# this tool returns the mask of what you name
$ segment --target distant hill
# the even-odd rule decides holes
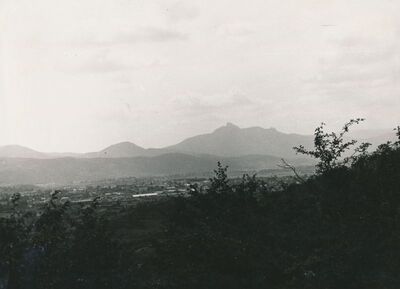
[[[208,174],[216,168],[217,161],[221,161],[225,165],[229,165],[229,169],[230,173],[258,172],[262,170],[275,169],[280,162],[279,158],[271,156],[260,155],[256,156],[252,155],[246,156],[234,157],[198,156],[176,153],[170,153],[154,157],[116,158],[72,158],[38,159],[10,158],[0,159],[0,183],[4,185],[7,184],[40,184],[53,183],[62,184],[74,182],[99,180],[104,179],[127,177],[163,176],[180,175],[192,176],[197,175]],[[290,161],[296,165],[300,165],[307,164],[309,161],[302,159],[295,159]]]
[[[139,146],[131,142],[123,142],[112,145],[100,151],[80,154],[78,153],[49,153],[39,152],[26,147],[16,145],[12,145],[0,147],[0,158],[62,158],[66,157],[81,158],[109,158],[144,157],[157,156],[169,153],[183,153],[197,156],[208,155],[231,157],[236,157],[248,155],[267,155],[279,157],[290,158],[296,157],[293,147],[301,144],[309,148],[313,147],[313,136],[288,133],[284,133],[272,128],[267,129],[258,127],[241,128],[231,123],[230,122],[210,133],[191,137],[177,144],[162,148],[151,148],[147,149]],[[389,140],[395,140],[395,133],[390,130],[357,130],[351,131],[350,136],[361,141],[367,141],[372,143],[376,146]]]
[[[354,139],[358,141],[358,143],[367,142],[371,144],[369,150],[372,151],[374,150],[381,144],[388,142],[388,141],[395,142],[397,139],[396,135],[393,129],[360,129],[362,130],[358,130],[350,131],[346,138],[346,140]]]
[[[12,145],[0,147],[0,184],[67,183],[77,181],[85,181],[124,177],[166,175],[196,175],[210,173],[216,166],[217,161],[221,161],[226,165],[230,165],[230,173],[262,172],[276,170],[281,158],[285,158],[297,166],[307,166],[314,163],[311,159],[304,159],[294,153],[293,147],[301,144],[308,148],[313,148],[313,135],[284,134],[273,128],[265,129],[260,127],[240,128],[230,122],[210,133],[194,136],[172,146],[156,149],[147,149],[130,142],[124,142],[112,145],[100,151],[81,154],[75,153],[45,153],[36,151],[29,148],[16,145]],[[395,139],[395,134],[390,130],[365,130],[352,132],[349,137],[373,143],[375,147],[379,144]]]
[[[296,134],[287,134],[280,132],[273,128],[267,129],[259,127],[241,128],[231,123],[227,123],[226,125],[217,129],[213,132],[208,134],[200,135],[189,138],[175,145],[165,148],[173,151],[194,154],[208,154],[222,156],[262,155],[270,155],[282,157],[295,157],[293,147],[302,144],[306,146],[312,146],[313,136],[308,136]]]
[[[84,156],[91,158],[122,158],[129,157],[146,156],[147,154],[147,150],[133,143],[129,142],[120,142],[122,143],[115,144],[108,147],[98,152],[94,152],[85,154]]]
[[[394,142],[398,139],[393,131],[382,131],[380,134],[374,135],[367,138],[360,138],[360,141],[372,143],[372,148],[375,148],[381,144],[385,143],[389,141]]]
[[[275,129],[265,129],[258,127],[246,128],[242,129],[232,123],[228,123],[227,125],[219,128],[209,134],[200,135],[189,138],[175,145],[158,149],[146,149],[129,142],[118,143],[98,152],[85,154],[86,157],[116,158],[125,157],[150,156],[156,156],[168,153],[181,153],[199,156],[200,155],[209,155],[229,157],[235,157],[247,155],[271,155],[279,157],[296,157],[292,147],[301,144],[308,145],[312,144],[313,137],[295,134],[287,134],[280,132]]]
[[[17,145],[6,145],[8,146],[4,146],[0,147],[0,158],[36,158],[40,159],[43,158],[47,158],[47,156],[45,153],[39,152],[29,148]]]

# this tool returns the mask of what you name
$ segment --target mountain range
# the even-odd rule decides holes
[[[80,153],[49,153],[41,152],[25,147],[17,145],[12,145],[0,147],[0,184],[43,183],[66,183],[70,182],[136,176],[171,175],[197,175],[212,171],[218,160],[230,166],[230,171],[243,172],[253,172],[277,168],[280,158],[284,158],[296,165],[301,166],[313,164],[312,160],[296,156],[292,148],[301,144],[311,148],[313,144],[313,135],[287,134],[273,128],[265,129],[260,127],[240,128],[230,122],[210,133],[192,137],[174,145],[162,148],[143,148],[131,142],[124,142],[112,145],[98,152]],[[359,139],[379,144],[395,137],[390,131],[361,131],[355,134]]]

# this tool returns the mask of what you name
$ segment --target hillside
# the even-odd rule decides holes
[[[131,157],[144,156],[148,154],[146,152],[147,150],[133,143],[129,142],[122,142],[110,146],[98,152],[87,153],[83,155],[86,157],[93,158],[118,158]]]
[[[108,188],[91,186],[87,189],[93,201],[74,202],[72,190],[65,189],[48,192],[38,192],[39,200],[49,198],[39,205],[31,206],[28,198],[23,198],[18,192],[12,195],[8,206],[2,207],[14,213],[0,216],[0,241],[4,248],[3,261],[10,255],[14,263],[2,263],[4,272],[18,272],[19,274],[0,274],[0,278],[22,285],[8,288],[95,289],[117,288],[170,289],[270,288],[313,289],[327,288],[332,289],[398,289],[400,284],[399,270],[400,264],[400,197],[400,129],[398,142],[381,146],[378,150],[353,158],[350,165],[329,161],[331,165],[308,179],[262,179],[245,176],[240,179],[231,179],[232,171],[219,164],[206,186],[199,186],[194,182],[189,194],[169,194],[130,199],[131,189],[137,187],[113,186]],[[58,166],[60,160],[33,160],[51,164],[54,172],[66,167],[72,177],[76,165],[84,165],[88,174],[112,163],[130,167],[133,163],[153,174],[173,168],[190,170],[194,164],[205,169],[214,159],[209,156],[197,157],[179,154],[166,154],[159,157],[78,159],[65,159],[70,165]],[[123,204],[117,199],[109,199],[106,192],[114,189],[117,194],[129,196]],[[25,158],[16,165],[36,169]],[[239,158],[243,164],[242,157],[223,159],[234,167]],[[263,160],[265,156],[246,156],[249,161]],[[265,161],[274,162],[276,158],[270,157]],[[323,156],[317,161],[325,162]],[[326,140],[332,137],[324,134]]]
[[[82,154],[72,153],[45,153],[36,151],[26,147],[14,145],[0,147],[0,184],[9,184],[65,183],[96,180],[111,178],[165,175],[201,175],[212,171],[218,160],[230,166],[230,170],[238,174],[242,173],[265,172],[278,169],[277,165],[282,157],[299,166],[306,166],[314,164],[311,159],[301,159],[293,152],[293,147],[301,144],[307,147],[313,147],[313,136],[283,133],[273,128],[267,129],[259,127],[241,128],[231,123],[224,125],[211,133],[194,136],[172,146],[156,149],[147,149],[130,142],[123,142],[112,145],[100,151]],[[355,131],[351,137],[378,144],[393,138],[393,134],[383,130],[375,131]]]
[[[281,157],[296,157],[292,147],[301,144],[308,146],[312,146],[312,136],[307,136],[295,134],[287,134],[280,132],[274,128],[266,129],[259,127],[241,128],[231,123],[227,123],[226,126],[220,127],[211,133],[192,137],[167,148],[173,151],[187,153],[208,154],[224,156],[261,155],[271,155]]]
[[[23,146],[17,145],[8,145],[6,146],[1,146],[0,149],[0,158],[39,158],[37,159],[45,158],[47,157],[46,153],[39,152],[29,148]]]
[[[280,162],[279,158],[271,156],[259,155],[254,155],[234,157],[198,156],[176,153],[171,153],[153,157],[117,158],[73,158],[39,159],[9,158],[0,160],[0,184],[21,184],[66,183],[97,180],[113,178],[130,177],[186,175],[198,175],[207,174],[213,171],[218,161],[229,166],[231,171],[239,173],[246,172],[255,172],[268,169],[277,169]],[[300,159],[296,159],[291,162],[297,165],[304,165],[309,164],[308,160]]]

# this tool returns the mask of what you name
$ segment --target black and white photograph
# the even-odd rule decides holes
[[[400,289],[400,0],[7,0],[0,0],[0,289]]]

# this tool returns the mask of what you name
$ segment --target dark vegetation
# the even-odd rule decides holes
[[[146,203],[111,214],[99,209],[97,200],[86,206],[74,206],[68,203],[61,203],[56,192],[40,213],[21,212],[18,208],[18,194],[9,201],[13,208],[10,217],[0,219],[0,288],[97,288],[241,288],[323,288],[327,289],[360,288],[400,288],[400,127],[396,128],[399,141],[383,144],[374,152],[367,152],[368,144],[362,144],[354,149],[355,141],[345,141],[344,136],[351,126],[363,120],[357,119],[349,122],[340,133],[324,133],[324,124],[316,129],[313,150],[301,146],[295,149],[318,160],[317,173],[310,177],[296,176],[294,182],[265,183],[255,177],[246,175],[238,182],[232,182],[227,175],[227,168],[219,164],[207,193],[201,193],[196,186],[190,188],[190,197],[183,196]]]

